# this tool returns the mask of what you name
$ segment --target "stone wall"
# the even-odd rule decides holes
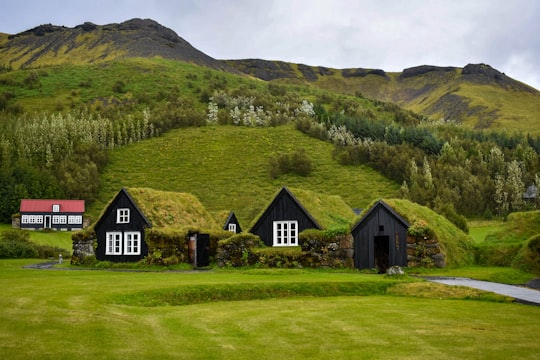
[[[94,242],[94,238],[85,238],[81,239],[73,239],[73,252],[71,262],[73,264],[81,264],[86,262],[84,261],[90,259],[95,260]]]
[[[351,268],[354,268],[354,261],[353,257],[354,253],[354,241],[351,234],[345,234],[343,235],[338,235],[330,239],[322,239],[315,236],[311,237],[307,235],[300,239],[303,254],[302,261],[302,265],[309,267]]]
[[[440,246],[438,239],[430,237],[424,237],[420,236],[416,237],[408,235],[407,241],[408,267],[432,267],[443,268],[446,264],[446,257]]]

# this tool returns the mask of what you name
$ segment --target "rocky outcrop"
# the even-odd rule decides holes
[[[412,77],[419,76],[432,72],[447,72],[454,71],[458,68],[454,67],[443,67],[427,65],[420,65],[422,66],[418,66],[404,69],[402,73],[400,74],[400,78],[405,79],[403,78],[408,78]]]
[[[374,75],[379,76],[386,77],[386,74],[383,70],[379,69],[374,69],[354,68],[350,68],[346,69],[341,69],[341,73],[344,78],[360,77],[364,77],[368,75]]]
[[[533,93],[537,93],[536,89],[513,79],[507,76],[503,73],[486,64],[467,64],[462,70],[462,76],[464,81],[469,81],[485,85],[496,83],[500,86],[508,90],[523,91]]]
[[[257,59],[244,59],[242,60],[230,60],[224,61],[229,65],[235,68],[241,72],[260,79],[267,81],[284,78],[294,78],[296,76],[291,64],[279,61],[272,61]]]

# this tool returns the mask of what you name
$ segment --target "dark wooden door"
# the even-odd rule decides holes
[[[209,266],[210,241],[209,234],[197,234],[197,241],[196,262],[196,266],[199,267]]]
[[[385,273],[389,265],[389,236],[374,236],[374,247],[375,265],[379,273]]]

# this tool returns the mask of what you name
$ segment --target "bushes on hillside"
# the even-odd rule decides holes
[[[302,176],[308,176],[312,170],[312,162],[304,148],[299,148],[290,153],[281,153],[270,158],[269,163],[269,172],[271,177],[275,179],[282,175],[290,173]]]

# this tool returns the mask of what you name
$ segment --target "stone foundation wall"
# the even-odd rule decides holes
[[[433,267],[442,268],[446,266],[446,255],[441,250],[438,239],[426,237],[420,237],[408,236],[407,241],[408,267]]]
[[[310,238],[309,236],[300,241],[303,255],[302,258],[302,265],[309,267],[351,268],[354,268],[354,261],[353,257],[354,253],[354,241],[351,234],[346,234],[344,235],[339,235],[331,239]]]
[[[79,264],[84,263],[86,258],[90,257],[95,260],[94,241],[94,237],[89,239],[81,239],[73,240],[73,252],[71,262],[73,264]]]

